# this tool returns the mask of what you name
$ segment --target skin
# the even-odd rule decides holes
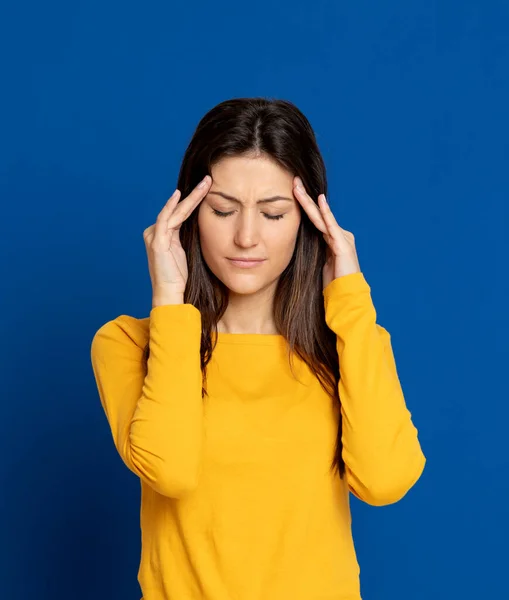
[[[301,219],[301,207],[294,194],[294,176],[265,155],[256,158],[240,157],[226,157],[212,168],[212,183],[199,208],[198,223],[202,253],[209,268],[230,290],[228,308],[218,324],[218,332],[227,333],[276,334],[272,312],[273,298],[279,277],[291,260]],[[267,259],[260,265],[251,269],[242,269],[232,264],[228,257],[259,258]],[[256,204],[258,200],[277,195],[289,198],[267,203]],[[214,192],[221,192],[239,199],[238,203],[219,196]],[[229,216],[219,216],[213,211],[227,212]],[[276,220],[267,217],[282,216]]]
[[[188,273],[186,256],[180,242],[179,233],[181,224],[199,204],[198,224],[202,248],[206,262],[219,279],[223,281],[231,293],[229,309],[219,325],[219,331],[229,333],[276,333],[272,317],[272,302],[278,279],[290,261],[293,253],[303,210],[322,235],[327,245],[322,281],[324,289],[336,279],[361,272],[353,234],[338,225],[323,193],[319,195],[316,202],[308,195],[300,178],[279,167],[269,156],[262,155],[257,157],[229,157],[212,168],[212,175],[207,175],[185,199],[180,202],[180,189],[174,192],[158,215],[156,222],[143,232],[153,290],[153,307],[168,304],[179,304],[183,302]],[[261,258],[265,261],[252,271],[230,271],[239,268],[230,261],[232,257],[246,259]],[[270,200],[261,200],[255,193],[271,189]],[[223,191],[217,186],[230,186],[238,195]],[[293,196],[284,194],[291,184]],[[281,224],[280,229],[270,228],[268,224]],[[226,202],[229,206],[214,205]]]

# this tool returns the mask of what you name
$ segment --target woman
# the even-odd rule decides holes
[[[326,201],[327,188],[325,167],[312,128],[304,115],[289,101],[254,98],[223,101],[202,118],[186,151],[178,179],[178,187],[144,235],[152,287],[152,310],[146,319],[122,315],[102,326],[93,338],[91,356],[98,389],[116,447],[124,462],[141,480],[142,555],[138,578],[145,600],[360,600],[359,570],[352,539],[349,492],[373,506],[397,502],[417,481],[426,463],[398,379],[389,333],[377,323],[369,287],[359,267],[353,235],[338,225]]]

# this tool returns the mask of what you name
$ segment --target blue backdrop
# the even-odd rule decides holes
[[[94,383],[89,356],[92,336],[102,324],[120,314],[147,317],[151,306],[150,282],[142,236],[174,189],[183,152],[200,117],[217,103],[230,97],[259,96],[286,98],[296,103],[311,120],[328,168],[329,199],[339,223],[355,234],[361,267],[371,287],[379,322],[390,331],[400,378],[428,463],[420,481],[400,503],[375,509],[352,498],[353,524],[364,600],[422,600],[500,598],[506,593],[509,476],[507,443],[508,275],[509,4],[503,0],[353,2],[327,1],[148,3],[91,0],[87,2],[10,3],[0,14],[2,73],[0,156],[2,324],[0,467],[0,597],[12,600],[140,600],[136,578],[140,554],[139,483],[117,456]]]

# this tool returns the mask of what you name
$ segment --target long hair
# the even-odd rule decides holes
[[[301,178],[310,196],[316,199],[321,192],[327,196],[326,169],[312,128],[307,118],[294,104],[287,100],[259,98],[236,98],[221,102],[209,111],[200,121],[185,152],[179,173],[177,186],[183,199],[190,193],[205,175],[210,174],[213,165],[225,157],[270,157],[284,169]],[[326,257],[326,241],[303,210],[292,259],[278,280],[273,304],[275,328],[286,339],[290,360],[293,352],[306,363],[335,403],[339,420],[335,451],[331,466],[343,477],[345,469],[342,453],[342,424],[338,386],[340,374],[335,334],[326,325],[323,295],[322,272]],[[188,261],[188,278],[183,301],[193,305],[201,312],[202,329],[200,354],[203,378],[202,399],[206,394],[206,369],[217,340],[217,324],[228,306],[228,289],[209,269],[201,252],[197,216],[198,211],[193,211],[180,227],[180,240]],[[148,361],[149,347],[147,343],[143,357]]]

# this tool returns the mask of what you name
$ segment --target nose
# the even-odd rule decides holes
[[[248,248],[257,245],[260,239],[260,227],[258,211],[256,209],[252,211],[247,210],[241,211],[237,218],[235,221],[235,230],[234,241],[239,247]]]

